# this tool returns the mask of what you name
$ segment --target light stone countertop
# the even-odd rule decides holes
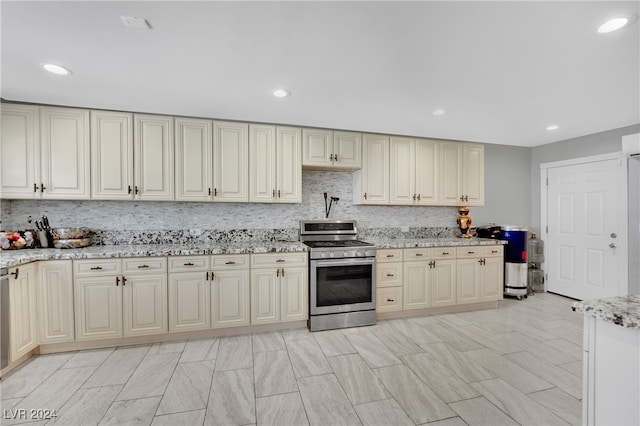
[[[576,302],[571,306],[573,310],[595,318],[627,328],[640,330],[640,295],[630,295],[610,298],[588,300]]]
[[[419,248],[434,247],[472,246],[487,245],[502,245],[507,243],[506,241],[502,240],[472,237],[467,239],[459,238],[431,238],[409,239],[366,239],[366,241],[375,245],[379,249]]]
[[[302,243],[297,241],[278,242],[264,241],[246,241],[237,243],[185,244],[143,244],[121,245],[101,245],[75,249],[37,249],[3,250],[0,254],[0,267],[11,267],[40,260],[97,259],[103,258],[136,257],[184,255],[202,255],[305,252],[309,248]],[[425,238],[423,239],[388,239],[366,240],[380,249],[391,248],[437,247],[490,245],[505,244],[505,241],[490,239],[472,238],[468,239],[456,238]]]

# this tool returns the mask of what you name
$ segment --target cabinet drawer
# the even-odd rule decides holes
[[[306,266],[308,254],[304,251],[299,253],[289,253],[257,254],[251,255],[251,268],[268,267],[300,266]]]
[[[173,256],[169,258],[169,272],[203,271],[207,271],[209,268],[209,256]]]
[[[378,249],[376,255],[376,259],[377,263],[394,262],[401,262],[403,259],[403,253],[402,249]]]
[[[213,255],[211,259],[212,268],[249,268],[249,255]]]
[[[102,259],[98,260],[73,260],[74,275],[79,276],[111,275],[122,275],[122,264],[120,259]]]
[[[402,278],[403,264],[399,262],[394,263],[381,263],[376,266],[377,273],[376,277],[377,281],[376,283],[377,287],[383,287],[402,286]]]
[[[385,312],[398,311],[402,310],[403,303],[402,299],[402,295],[403,287],[387,287],[377,289],[377,302],[376,304],[378,312]]]
[[[492,246],[481,246],[479,250],[480,250],[480,255],[483,257],[502,257],[503,255],[503,246],[501,245],[496,245]]]
[[[165,257],[145,257],[143,258],[139,258],[123,259],[123,269],[125,274],[145,273],[150,271],[157,272],[167,272],[167,261]]]
[[[457,252],[455,247],[435,247],[429,249],[429,255],[431,259],[437,259],[456,258]]]
[[[424,260],[428,259],[430,254],[429,252],[429,248],[413,248],[409,249],[404,249],[404,261]]]
[[[482,257],[481,251],[481,247],[479,246],[465,246],[463,247],[457,247],[457,258]]]

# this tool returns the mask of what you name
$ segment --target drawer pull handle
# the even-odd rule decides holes
[[[421,257],[424,255],[421,253],[416,253],[415,256],[417,257]]]
[[[495,254],[499,252],[498,250],[492,250],[491,253]]]
[[[194,264],[190,262],[186,262],[188,263],[185,263],[182,265],[187,266],[194,266]]]
[[[228,261],[224,264],[231,265],[233,265],[237,263],[234,261]]]
[[[396,256],[393,254],[387,254],[386,257],[388,258],[392,258]]]
[[[145,264],[141,265],[139,265],[136,267],[140,269],[149,268],[149,265]]]
[[[387,298],[387,300],[385,301],[390,302],[395,302],[395,300],[393,299]]]
[[[395,275],[396,274],[391,274],[389,273],[385,275],[388,277],[394,277]]]
[[[449,252],[442,252],[442,255],[448,255],[451,253]]]
[[[90,270],[100,270],[104,269],[100,266],[95,266],[97,267],[91,267]]]
[[[468,254],[475,254],[475,251],[468,251]]]
[[[285,259],[277,259],[276,262],[279,263],[284,263],[285,261]]]

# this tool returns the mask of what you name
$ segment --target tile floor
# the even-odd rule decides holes
[[[381,321],[376,326],[311,333],[305,329],[217,338],[38,356],[1,381],[2,425],[30,422],[66,425],[118,424],[189,425],[422,425],[536,425],[579,424],[581,420],[581,398],[582,316],[571,311],[572,300],[549,294],[538,294],[522,301],[505,299],[497,309]],[[56,418],[40,419],[50,413],[42,410],[55,410]]]

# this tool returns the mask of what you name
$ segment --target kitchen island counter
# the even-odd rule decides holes
[[[608,298],[581,301],[573,303],[572,310],[582,313],[586,316],[591,316],[606,322],[631,329],[640,330],[640,295],[631,295]]]
[[[0,267],[11,267],[39,260],[55,260],[90,259],[130,257],[189,255],[247,254],[260,253],[273,253],[302,252],[307,251],[307,246],[299,242],[283,242],[248,241],[239,243],[214,243],[209,245],[205,244],[145,244],[92,246],[76,249],[39,249],[5,250],[1,252]]]

